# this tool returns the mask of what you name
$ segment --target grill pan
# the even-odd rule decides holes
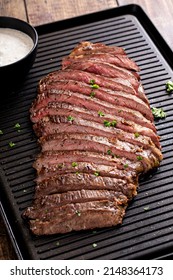
[[[168,94],[165,89],[165,83],[173,78],[173,53],[142,9],[136,5],[125,6],[40,26],[36,28],[39,35],[39,44],[37,57],[35,63],[22,87],[11,93],[7,93],[0,105],[0,129],[4,132],[0,137],[0,181],[1,211],[16,252],[19,259],[144,259],[161,259],[172,258],[173,254],[173,145],[173,107],[172,94]],[[32,166],[35,157],[39,150],[29,117],[29,108],[36,95],[36,88],[39,80],[51,71],[57,70],[60,66],[62,57],[69,54],[76,44],[83,40],[97,42],[124,47],[128,55],[137,62],[141,69],[140,73],[145,90],[152,107],[162,107],[168,116],[164,119],[156,122],[157,131],[161,137],[164,159],[159,169],[141,179],[137,197],[133,201],[128,208],[122,225],[110,228],[69,233],[61,235],[59,234],[46,237],[38,237],[31,234],[26,223],[21,217],[22,211],[31,204],[34,192],[34,184],[35,172]],[[16,146],[10,147],[9,142],[13,142]],[[20,124],[20,128],[15,127],[16,122]]]

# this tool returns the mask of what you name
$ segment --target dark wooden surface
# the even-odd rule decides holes
[[[9,16],[16,17],[23,20],[27,21],[34,26],[41,25],[46,23],[73,17],[77,16],[120,6],[133,3],[141,6],[150,18],[154,24],[166,41],[173,50],[173,0],[105,0],[87,0],[83,1],[79,0],[60,0],[56,1],[52,0],[10,0],[12,1],[0,0],[0,16]],[[2,218],[0,216],[0,259],[16,259],[16,256]]]

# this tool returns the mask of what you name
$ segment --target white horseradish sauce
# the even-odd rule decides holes
[[[3,66],[13,63],[21,59],[27,55],[30,51],[32,48],[34,44],[32,39],[26,34],[18,30],[7,28],[0,28],[0,67]]]

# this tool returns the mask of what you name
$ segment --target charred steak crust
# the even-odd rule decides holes
[[[162,159],[161,147],[154,123],[152,113],[139,76],[139,68],[134,61],[127,57],[124,49],[114,46],[107,46],[101,43],[80,42],[69,55],[62,60],[62,69],[51,73],[41,79],[38,86],[38,94],[30,109],[31,119],[41,150],[33,165],[37,172],[35,194],[32,205],[25,210],[22,216],[29,221],[31,231],[37,235],[46,235],[60,233],[66,233],[71,231],[107,227],[121,224],[128,204],[137,194],[139,175],[145,173],[159,165]]]

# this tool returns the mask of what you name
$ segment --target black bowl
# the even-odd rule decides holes
[[[38,42],[38,36],[36,31],[35,28],[26,22],[16,18],[8,17],[4,17],[0,16],[0,28],[6,28],[15,29],[20,31],[30,36],[34,43],[32,48],[28,53],[28,54],[21,59],[13,63],[6,65],[0,67],[0,85],[1,91],[0,96],[4,94],[2,93],[7,90],[12,90],[20,86],[26,77],[34,62],[36,57]]]

